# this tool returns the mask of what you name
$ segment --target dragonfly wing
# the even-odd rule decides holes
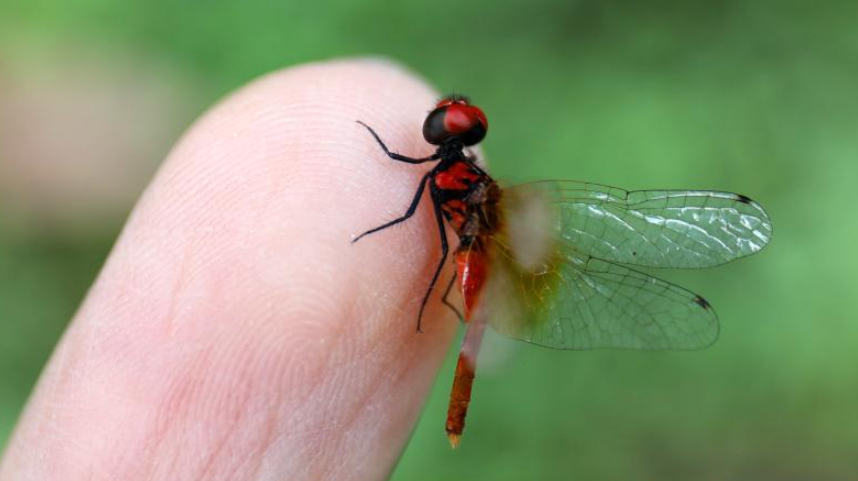
[[[716,341],[719,331],[718,319],[713,309],[703,298],[670,283],[616,264],[570,251],[545,262],[540,269],[532,270],[519,263],[506,252],[498,252],[486,291],[484,308],[488,309],[489,322],[495,330],[509,337],[552,348],[580,350],[602,348],[615,348],[657,350],[663,349],[686,350],[703,348]]]
[[[744,196],[727,192],[654,190],[632,191],[596,184],[573,181],[541,181],[514,186],[505,190],[503,202],[511,209],[536,197],[543,199],[546,207],[552,210],[551,219],[556,236],[582,254],[619,263],[653,267],[709,267],[722,264],[759,251],[770,241],[773,226],[764,209],[757,203]]]

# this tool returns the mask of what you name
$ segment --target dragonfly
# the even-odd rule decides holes
[[[581,350],[608,348],[648,350],[691,350],[704,348],[717,341],[720,323],[711,305],[702,296],[633,268],[702,268],[718,266],[760,251],[772,240],[772,222],[762,206],[746,196],[728,192],[697,190],[627,190],[595,183],[567,180],[538,181],[502,188],[467,149],[483,141],[489,126],[484,112],[462,95],[450,95],[440,100],[424,120],[423,137],[437,149],[428,157],[414,158],[391,151],[372,128],[359,120],[389,159],[410,164],[437,163],[423,177],[405,214],[356,236],[352,243],[412,218],[428,188],[441,246],[441,257],[428,284],[417,317],[417,332],[421,331],[424,311],[451,252],[445,224],[450,224],[459,241],[451,256],[456,268],[441,300],[458,313],[448,297],[455,284],[464,308],[459,315],[466,326],[456,366],[445,428],[452,448],[460,443],[470,402],[480,346],[487,325],[507,337],[554,349]]]

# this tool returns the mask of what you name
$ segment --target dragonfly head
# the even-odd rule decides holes
[[[452,95],[442,99],[428,115],[423,125],[423,135],[427,142],[434,145],[440,145],[454,142],[458,142],[465,146],[471,146],[477,144],[485,137],[488,125],[486,117],[480,108],[470,104],[468,98],[457,95]]]

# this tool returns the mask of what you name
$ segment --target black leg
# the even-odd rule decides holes
[[[433,197],[433,204],[441,241],[442,254],[441,259],[435,271],[432,279],[422,302],[418,317],[417,328],[417,332],[421,332],[421,322],[424,311],[430,296],[442,270],[448,254],[449,247],[440,203]]]
[[[457,277],[457,273],[455,272],[448,284],[444,294],[442,298],[442,302],[456,314],[461,322],[464,322],[464,317],[461,313],[453,304],[448,301],[448,297],[451,290]]]
[[[375,228],[369,230],[361,234],[351,242],[354,243],[366,236],[407,220],[414,214],[419,204],[427,182],[431,175],[431,173],[427,173],[421,180],[417,191],[410,205],[405,214],[401,217],[393,220]]]
[[[427,157],[418,159],[409,157],[396,153],[391,152],[372,128],[360,121],[355,121],[367,129],[379,144],[387,156],[394,160],[395,160],[411,164],[417,164],[440,159],[437,153]]]

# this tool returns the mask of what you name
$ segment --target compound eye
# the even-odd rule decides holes
[[[446,107],[446,114],[444,117],[444,126],[446,131],[453,135],[461,135],[481,124],[485,130],[487,127],[487,121],[484,114],[479,108],[465,104],[455,103]]]
[[[485,137],[487,130],[487,120],[482,110],[475,106],[464,104],[455,103],[447,107],[447,111],[444,120],[445,130],[462,141],[464,145],[469,146],[477,144]]]
[[[431,144],[439,145],[453,139],[461,141],[465,145],[473,145],[480,142],[485,136],[487,129],[487,120],[483,112],[477,107],[468,104],[463,98],[452,97],[442,100],[439,104],[427,117],[423,129],[424,138]]]

